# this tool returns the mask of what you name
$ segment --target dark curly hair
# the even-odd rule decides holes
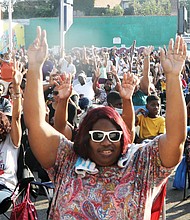
[[[89,131],[92,130],[94,124],[100,119],[106,119],[110,121],[116,128],[118,130],[123,131],[123,134],[121,140],[122,154],[125,154],[127,149],[128,143],[130,143],[130,135],[125,123],[119,113],[115,111],[112,107],[106,106],[104,107],[100,107],[90,110],[85,117],[80,125],[77,133],[74,140],[74,150],[76,154],[85,159],[87,159],[89,154],[89,142],[90,138]]]
[[[0,110],[0,142],[5,141],[7,134],[10,133],[11,129],[11,125],[9,120],[7,116],[2,112]]]

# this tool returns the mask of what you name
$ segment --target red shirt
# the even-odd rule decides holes
[[[1,69],[1,79],[7,82],[11,82],[13,78],[14,71],[14,67],[12,62],[8,63],[6,62],[2,62]]]

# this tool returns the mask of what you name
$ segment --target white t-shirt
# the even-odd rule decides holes
[[[5,140],[5,141],[0,143],[0,184],[2,184],[6,185],[9,189],[14,190],[17,183],[17,161],[19,153],[19,148],[16,148],[11,139],[10,134],[8,134]]]
[[[78,82],[76,85],[76,82],[73,82],[73,87],[75,92],[77,92],[80,96],[80,94],[84,94],[84,97],[86,97],[90,99],[91,100],[95,99],[94,98],[94,94],[95,96],[93,89],[93,84],[91,78],[92,77],[87,77],[86,82],[83,86]]]
[[[113,66],[113,62],[111,60],[107,60],[106,72],[111,72],[111,66]]]
[[[76,72],[76,68],[74,64],[72,63],[69,64],[64,58],[61,58],[59,62],[59,65],[61,65],[61,73],[65,72],[71,74],[72,74],[73,78],[75,77]]]

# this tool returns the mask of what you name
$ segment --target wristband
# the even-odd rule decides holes
[[[147,55],[143,58],[146,59],[150,58],[150,55]]]
[[[20,93],[15,93],[17,94],[12,94],[11,98],[12,96],[12,99],[22,98],[22,94]]]

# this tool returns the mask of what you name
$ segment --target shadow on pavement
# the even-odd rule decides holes
[[[172,187],[173,184],[174,176],[171,176],[169,179],[167,188],[166,205],[166,219],[169,220],[190,220],[190,197],[185,200],[183,199],[184,195],[184,190],[178,190]],[[190,195],[190,189],[187,190],[187,195]]]

